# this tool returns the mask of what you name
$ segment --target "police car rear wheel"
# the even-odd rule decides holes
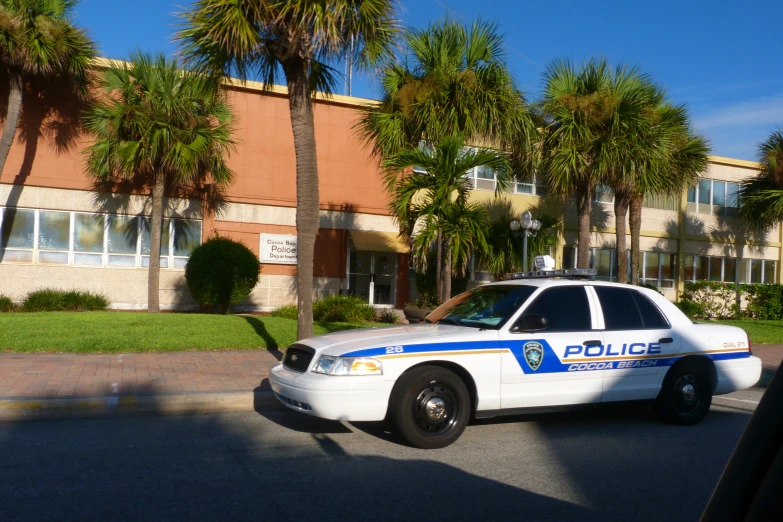
[[[441,448],[449,445],[458,439],[466,427],[470,414],[470,396],[464,382],[454,373],[447,369],[435,366],[422,366],[408,371],[399,378],[392,393],[389,408],[389,418],[400,433],[411,445],[425,449]]]
[[[697,361],[685,361],[671,370],[667,375],[655,404],[656,413],[666,422],[679,425],[691,425],[700,422],[707,414],[711,405],[712,393],[709,375],[704,364]]]

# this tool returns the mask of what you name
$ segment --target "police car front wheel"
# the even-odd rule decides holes
[[[420,366],[405,373],[397,380],[389,403],[389,418],[400,433],[411,445],[425,449],[441,448],[450,445],[459,438],[466,426],[470,416],[470,396],[464,382],[453,372],[447,369],[435,366]]]
[[[700,361],[690,360],[681,363],[671,369],[664,380],[661,390],[654,404],[656,412],[662,420],[673,424],[684,425],[689,425],[698,423],[705,417],[709,410],[712,398],[712,388],[708,370],[705,364]]]

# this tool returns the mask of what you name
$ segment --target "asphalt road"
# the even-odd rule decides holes
[[[443,450],[425,451],[406,447],[374,424],[346,424],[322,421],[284,410],[263,412],[0,423],[0,520],[21,520],[292,520],[429,520],[636,520],[696,521],[763,391],[754,389],[715,400],[711,414],[697,427],[674,427],[658,423],[647,406],[619,405],[591,411],[520,416],[480,422],[470,427],[456,444]]]

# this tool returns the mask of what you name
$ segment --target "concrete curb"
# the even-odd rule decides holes
[[[169,414],[198,413],[224,411],[250,411],[282,407],[270,390],[258,391],[168,394],[156,395],[126,395],[87,397],[43,398],[25,398],[6,400],[0,400],[0,422],[30,419],[45,419],[87,417],[104,417],[150,413]]]

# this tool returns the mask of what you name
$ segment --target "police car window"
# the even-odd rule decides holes
[[[640,312],[634,297],[637,292],[628,289],[602,286],[594,286],[595,291],[598,296],[604,318],[605,328],[609,330],[621,330],[640,329],[644,328],[644,323]]]
[[[425,320],[430,323],[449,324],[488,329],[498,329],[523,305],[537,288],[533,286],[523,285],[485,285],[461,294],[446,302],[431,313]]]
[[[546,317],[548,327],[543,331],[567,331],[588,330],[592,329],[590,309],[586,292],[583,286],[564,286],[547,289],[541,294],[525,309],[524,314],[540,314]]]
[[[670,325],[657,306],[650,301],[651,300],[639,292],[634,291],[633,296],[639,308],[645,327],[646,328],[662,328],[660,329],[670,328]]]

